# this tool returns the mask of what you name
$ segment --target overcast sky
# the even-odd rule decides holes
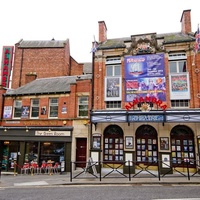
[[[192,31],[195,32],[200,21],[200,14],[199,0],[126,0],[122,1],[118,0],[8,0],[10,1],[2,0],[0,2],[0,20],[1,24],[0,41],[0,55],[2,55],[2,50],[3,46],[14,46],[20,39],[27,40],[50,40],[53,38],[56,40],[64,40],[69,39],[71,55],[77,62],[92,62],[91,47],[94,36],[98,42],[98,21],[105,21],[107,28],[107,38],[113,38],[128,37],[135,34],[141,34],[154,32],[158,33],[181,32],[181,25],[180,21],[183,10],[191,9]]]

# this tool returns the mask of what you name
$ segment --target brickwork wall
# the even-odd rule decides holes
[[[50,49],[46,48],[42,49],[20,49],[16,48],[16,53],[14,61],[13,73],[12,88],[17,88],[25,84],[26,82],[25,78],[27,73],[28,74],[35,72],[37,76],[37,78],[43,78],[61,76],[67,75],[67,67],[69,67],[65,65],[65,59],[64,61],[65,52],[63,48],[54,48]]]
[[[22,106],[30,106],[31,109],[31,99],[35,98],[39,98],[40,100],[39,116],[38,119],[31,119],[30,116],[26,119],[13,119],[11,118],[7,119],[3,119],[2,124],[2,126],[43,126],[51,126],[58,125],[63,126],[63,121],[67,121],[68,126],[72,125],[72,120],[76,118],[77,118],[78,106],[78,97],[81,96],[88,96],[90,100],[91,82],[91,80],[78,80],[76,84],[71,84],[71,92],[68,94],[43,95],[31,96],[9,97],[5,97],[4,104],[4,106],[14,106],[14,100],[22,100]],[[59,98],[58,103],[58,118],[56,119],[50,119],[48,118],[49,108],[49,99],[52,98]],[[42,107],[46,107],[46,114],[41,114]],[[3,99],[0,98],[0,103],[3,104]],[[0,93],[2,90],[2,94],[5,91],[0,89]],[[66,108],[66,112],[62,111]],[[12,123],[6,123],[10,121],[12,121]],[[13,122],[16,120],[16,123]],[[90,105],[90,101],[89,99],[89,103]]]

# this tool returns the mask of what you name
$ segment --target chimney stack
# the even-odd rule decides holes
[[[191,10],[184,10],[182,14],[180,22],[181,22],[181,32],[185,34],[190,33],[191,31]]]
[[[100,21],[98,22],[99,24],[99,43],[105,42],[107,39],[107,29],[106,25],[104,21]]]

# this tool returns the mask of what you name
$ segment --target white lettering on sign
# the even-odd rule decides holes
[[[70,136],[70,131],[35,131],[35,136]]]

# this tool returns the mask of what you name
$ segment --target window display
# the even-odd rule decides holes
[[[150,162],[157,161],[157,141],[156,139],[148,138],[137,138],[136,140],[137,142],[136,147],[137,161],[140,162]]]

